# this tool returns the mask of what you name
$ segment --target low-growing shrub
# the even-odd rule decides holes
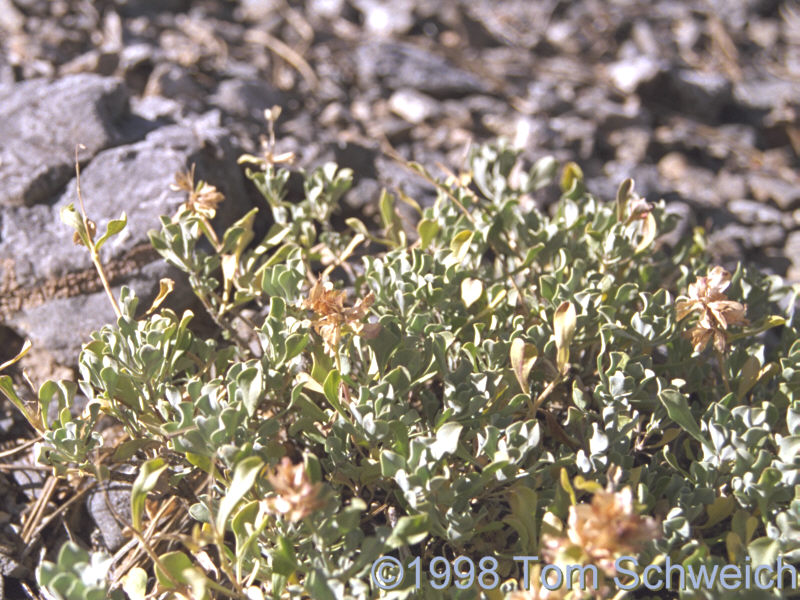
[[[798,562],[800,549],[800,354],[795,307],[798,288],[741,265],[732,274],[708,263],[701,229],[669,248],[659,241],[677,219],[637,195],[629,179],[610,202],[590,194],[577,164],[559,169],[549,157],[523,169],[517,152],[501,143],[472,149],[468,171],[439,180],[418,164],[409,165],[436,186],[437,201],[424,209],[400,193],[421,217],[410,237],[390,192],[380,195],[379,228],[351,218],[342,232],[329,221],[351,180],[351,173],[330,163],[305,175],[303,198],[287,197],[288,156],[275,156],[271,140],[261,156],[243,156],[248,175],[265,197],[275,222],[264,239],[254,244],[255,210],[218,236],[211,225],[222,196],[214,187],[185,174],[176,183],[188,200],[150,236],[155,250],[184,272],[220,334],[209,340],[192,330],[194,315],[157,308],[171,284],[144,315],[128,288],[115,300],[120,318],[93,334],[80,353],[80,382],[44,383],[37,411],[26,407],[4,375],[0,385],[42,434],[37,457],[57,473],[109,478],[119,462],[138,466],[128,531],[139,541],[126,557],[88,556],[73,543],[38,570],[39,581],[53,596],[95,598],[99,586],[118,597],[259,598],[578,598],[665,597],[630,582],[649,565],[706,568]],[[543,589],[542,568],[546,564],[594,566],[597,577],[586,589]],[[118,420],[127,434],[103,462],[96,459],[102,436],[94,427],[102,414]],[[707,584],[674,580],[671,593],[689,598],[736,597],[719,579]],[[100,243],[85,215],[71,207],[63,215],[95,257]],[[552,217],[539,210],[534,200],[558,173],[561,197]],[[108,566],[105,582],[87,581],[74,563]],[[781,597],[776,581],[765,590],[743,590],[740,597]],[[68,408],[79,391],[89,400],[82,417],[73,417]],[[109,226],[111,236],[124,226],[124,217]],[[558,574],[545,567],[547,585]]]

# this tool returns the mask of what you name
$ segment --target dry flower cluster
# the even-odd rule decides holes
[[[722,354],[727,348],[726,331],[729,325],[743,325],[749,323],[745,317],[746,305],[728,299],[724,292],[730,284],[731,274],[718,265],[711,269],[706,277],[698,277],[695,283],[689,285],[689,299],[678,301],[676,305],[677,320],[681,320],[695,310],[701,313],[696,325],[687,334],[691,341],[695,352],[700,353],[705,349],[709,341],[713,339],[715,349]]]
[[[216,213],[217,206],[224,200],[223,194],[214,186],[202,181],[195,185],[194,181],[195,173],[195,164],[193,164],[188,172],[177,174],[174,183],[170,185],[170,189],[174,191],[183,191],[188,193],[188,197],[185,203],[180,208],[191,211],[207,219],[213,219]]]
[[[279,514],[291,521],[299,521],[306,517],[321,506],[322,502],[321,496],[322,490],[321,484],[311,482],[302,463],[294,465],[289,457],[284,457],[274,472],[268,475],[268,480],[276,495],[265,499],[268,511],[274,514]]]
[[[614,563],[619,556],[636,554],[646,542],[659,537],[661,529],[655,519],[638,515],[634,510],[632,491],[628,487],[618,492],[601,490],[595,493],[590,504],[580,503],[570,507],[566,537],[555,537],[543,536],[543,554],[553,562],[573,547],[581,548],[589,563],[596,565],[609,575],[615,575]]]
[[[629,487],[620,491],[602,490],[594,494],[591,503],[580,503],[570,507],[566,535],[558,537],[543,535],[542,555],[548,564],[574,564],[579,561],[586,565],[594,565],[609,577],[616,576],[615,561],[621,556],[636,555],[647,542],[660,536],[660,524],[651,517],[643,517],[635,513],[632,492]],[[557,600],[582,597],[588,592],[596,598],[607,598],[608,587],[598,581],[598,589],[579,591],[573,586],[574,592],[570,592],[567,583],[555,590],[548,590],[540,584],[540,571],[537,566],[530,576],[531,589],[517,592],[511,596],[511,600]],[[586,581],[588,589],[592,581],[590,576]]]
[[[334,352],[339,343],[343,329],[346,327],[357,334],[363,333],[369,337],[375,325],[361,322],[375,299],[374,293],[370,292],[352,307],[344,307],[346,292],[334,290],[331,282],[322,283],[318,279],[310,289],[309,296],[302,304],[303,308],[311,309],[319,316],[313,320],[313,327],[323,339],[329,351]]]
[[[261,155],[257,156],[250,154],[245,154],[241,155],[237,162],[240,164],[255,164],[266,170],[270,166],[282,164],[292,164],[296,157],[294,152],[284,152],[279,154],[275,154],[275,142],[274,124],[280,115],[282,110],[280,106],[274,106],[264,111],[264,116],[268,126],[269,136],[260,135]]]

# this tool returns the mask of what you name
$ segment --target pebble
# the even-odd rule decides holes
[[[282,92],[267,82],[254,79],[228,79],[221,82],[214,93],[208,100],[211,104],[220,108],[227,113],[236,117],[244,119],[255,119],[263,122],[264,110],[276,105],[284,105],[285,97]]]
[[[431,97],[424,94],[408,88],[404,88],[394,92],[389,100],[389,109],[395,114],[413,124],[419,124],[434,116],[438,115],[440,111],[439,103]]]
[[[362,13],[365,29],[372,34],[386,37],[403,34],[409,31],[414,26],[413,3],[407,0],[354,0],[353,4]]]
[[[369,42],[358,47],[355,54],[357,71],[362,84],[371,85],[378,81],[391,90],[410,88],[437,98],[443,98],[484,92],[486,88],[485,84],[476,76],[454,65],[444,58],[438,55],[408,44],[392,42]]]
[[[786,216],[785,214],[776,208],[759,202],[745,199],[737,199],[728,203],[728,208],[744,225],[757,223],[764,224],[783,224]]]
[[[625,94],[629,94],[633,93],[644,83],[652,81],[662,70],[663,66],[661,62],[649,56],[641,55],[622,60],[618,62],[610,64],[607,68],[608,75],[612,83]]]
[[[732,98],[732,85],[729,79],[718,73],[697,71],[695,70],[681,69],[672,72],[672,87],[679,107],[707,122],[717,122],[721,115],[722,111]]]
[[[782,211],[790,211],[796,208],[800,208],[800,182],[790,183],[776,175],[772,175],[759,173],[752,173],[747,178],[748,184],[754,198],[762,202],[771,201],[775,203]]]
[[[791,265],[787,275],[788,279],[796,283],[800,283],[800,230],[795,230],[788,234],[783,250],[783,254],[791,261]]]
[[[98,528],[107,551],[113,553],[120,549],[130,538],[123,533],[124,523],[131,523],[131,484],[123,481],[102,481],[88,493],[86,499],[86,509]],[[122,524],[118,519],[122,519]]]

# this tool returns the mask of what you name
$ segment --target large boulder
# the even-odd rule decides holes
[[[95,109],[64,116],[51,124],[53,136],[64,130],[94,132],[84,167],[81,172],[81,188],[86,211],[101,232],[124,211],[129,225],[102,248],[101,258],[116,295],[123,284],[132,287],[144,304],[157,293],[159,279],[166,276],[181,279],[151,248],[147,232],[160,227],[159,215],[172,215],[185,196],[168,189],[177,174],[196,162],[196,176],[217,185],[227,197],[218,211],[218,228],[226,227],[252,205],[246,192],[241,168],[236,165],[226,131],[219,126],[219,115],[214,113],[178,124],[161,125],[150,123],[142,140],[108,148],[115,140],[113,129],[98,117],[92,126],[72,121],[93,118]],[[92,331],[114,320],[114,314],[85,247],[73,245],[72,232],[60,219],[60,210],[72,202],[78,207],[75,178],[61,175],[47,179],[49,202],[27,206],[24,193],[0,206],[0,323],[49,352],[59,364],[75,364],[81,346]],[[18,128],[15,148],[38,148],[46,136],[48,123],[39,123],[26,138],[26,128]],[[121,83],[93,77],[94,90],[119,90],[113,93],[126,97]],[[186,285],[180,286],[172,296],[177,307],[186,306],[193,295]],[[58,160],[51,160],[49,170],[72,169],[65,151]],[[19,122],[32,122],[23,106],[16,106]],[[135,118],[126,109],[115,115],[119,120]],[[29,110],[36,115],[41,109],[41,104],[34,102]],[[26,82],[19,87],[30,88]]]
[[[125,136],[123,128],[128,112],[128,93],[121,80],[90,74],[77,74],[52,82],[46,79],[34,79],[11,85],[0,86],[0,133],[0,206],[13,206],[51,203],[73,172],[76,145],[81,144],[85,147],[79,151],[79,159],[85,162],[101,150],[121,142]]]

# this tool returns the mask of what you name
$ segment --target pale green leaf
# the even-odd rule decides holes
[[[234,508],[250,490],[254,484],[259,472],[264,465],[263,460],[257,456],[250,456],[238,462],[234,468],[233,476],[225,497],[221,500],[215,521],[215,527],[220,533],[224,533],[227,522]]]
[[[162,456],[149,460],[142,464],[139,470],[139,474],[133,484],[131,491],[131,507],[132,523],[135,530],[141,531],[143,513],[147,494],[156,486],[159,476],[167,469],[168,465]]]

